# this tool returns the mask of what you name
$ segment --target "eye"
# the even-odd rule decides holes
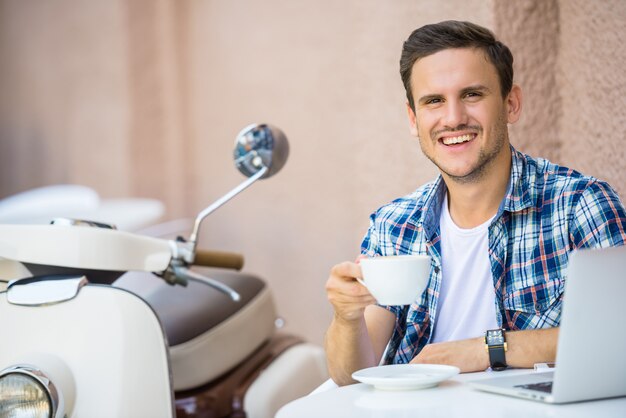
[[[480,98],[484,95],[480,92],[476,91],[470,91],[466,93],[465,93],[463,97],[464,98],[472,100],[475,100]]]
[[[442,101],[442,99],[440,98],[430,98],[432,99],[428,99],[425,103],[426,105],[437,104],[441,103]]]

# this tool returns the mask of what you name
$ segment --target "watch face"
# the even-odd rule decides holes
[[[505,344],[504,343],[504,336],[501,330],[489,330],[487,333],[487,340],[488,344],[499,345]]]

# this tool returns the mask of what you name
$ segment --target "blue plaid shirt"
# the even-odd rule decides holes
[[[554,327],[559,325],[563,292],[569,253],[574,249],[585,247],[604,247],[624,245],[626,238],[626,211],[615,191],[606,183],[542,159],[534,159],[512,148],[512,166],[507,192],[494,219],[488,228],[489,254],[495,294],[497,323],[505,329],[516,330]],[[431,256],[432,263],[428,287],[420,299],[409,306],[386,306],[396,317],[396,323],[384,363],[408,363],[429,342],[436,319],[437,305],[441,284],[441,255],[439,221],[442,204],[447,189],[440,175],[436,180],[421,187],[414,192],[378,209],[370,218],[370,226],[362,243],[362,253],[368,255],[426,254]]]

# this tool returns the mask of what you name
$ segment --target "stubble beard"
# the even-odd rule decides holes
[[[451,174],[435,160],[433,156],[424,152],[424,155],[444,174],[452,181],[458,184],[469,184],[476,183],[482,180],[488,172],[491,166],[497,158],[506,143],[507,135],[507,127],[506,120],[501,114],[496,123],[496,128],[494,134],[495,138],[495,142],[493,147],[489,149],[481,148],[478,156],[478,160],[474,168],[468,173],[462,176]],[[483,135],[483,129],[479,126],[468,126],[476,131],[477,136]],[[447,130],[447,132],[454,132],[469,128],[466,126],[460,126],[452,130]],[[431,139],[433,142],[437,141],[436,137]],[[441,133],[440,130],[437,134]]]

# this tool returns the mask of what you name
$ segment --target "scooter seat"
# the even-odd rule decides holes
[[[177,391],[190,389],[208,383],[237,365],[272,336],[275,331],[276,312],[270,290],[262,280],[254,275],[217,269],[197,268],[196,271],[224,283],[240,293],[241,299],[237,302],[232,301],[227,295],[203,283],[190,281],[187,287],[173,286],[144,273],[129,273],[121,277],[114,285],[131,291],[141,297],[154,309],[162,324],[168,339],[173,378],[173,389]]]

